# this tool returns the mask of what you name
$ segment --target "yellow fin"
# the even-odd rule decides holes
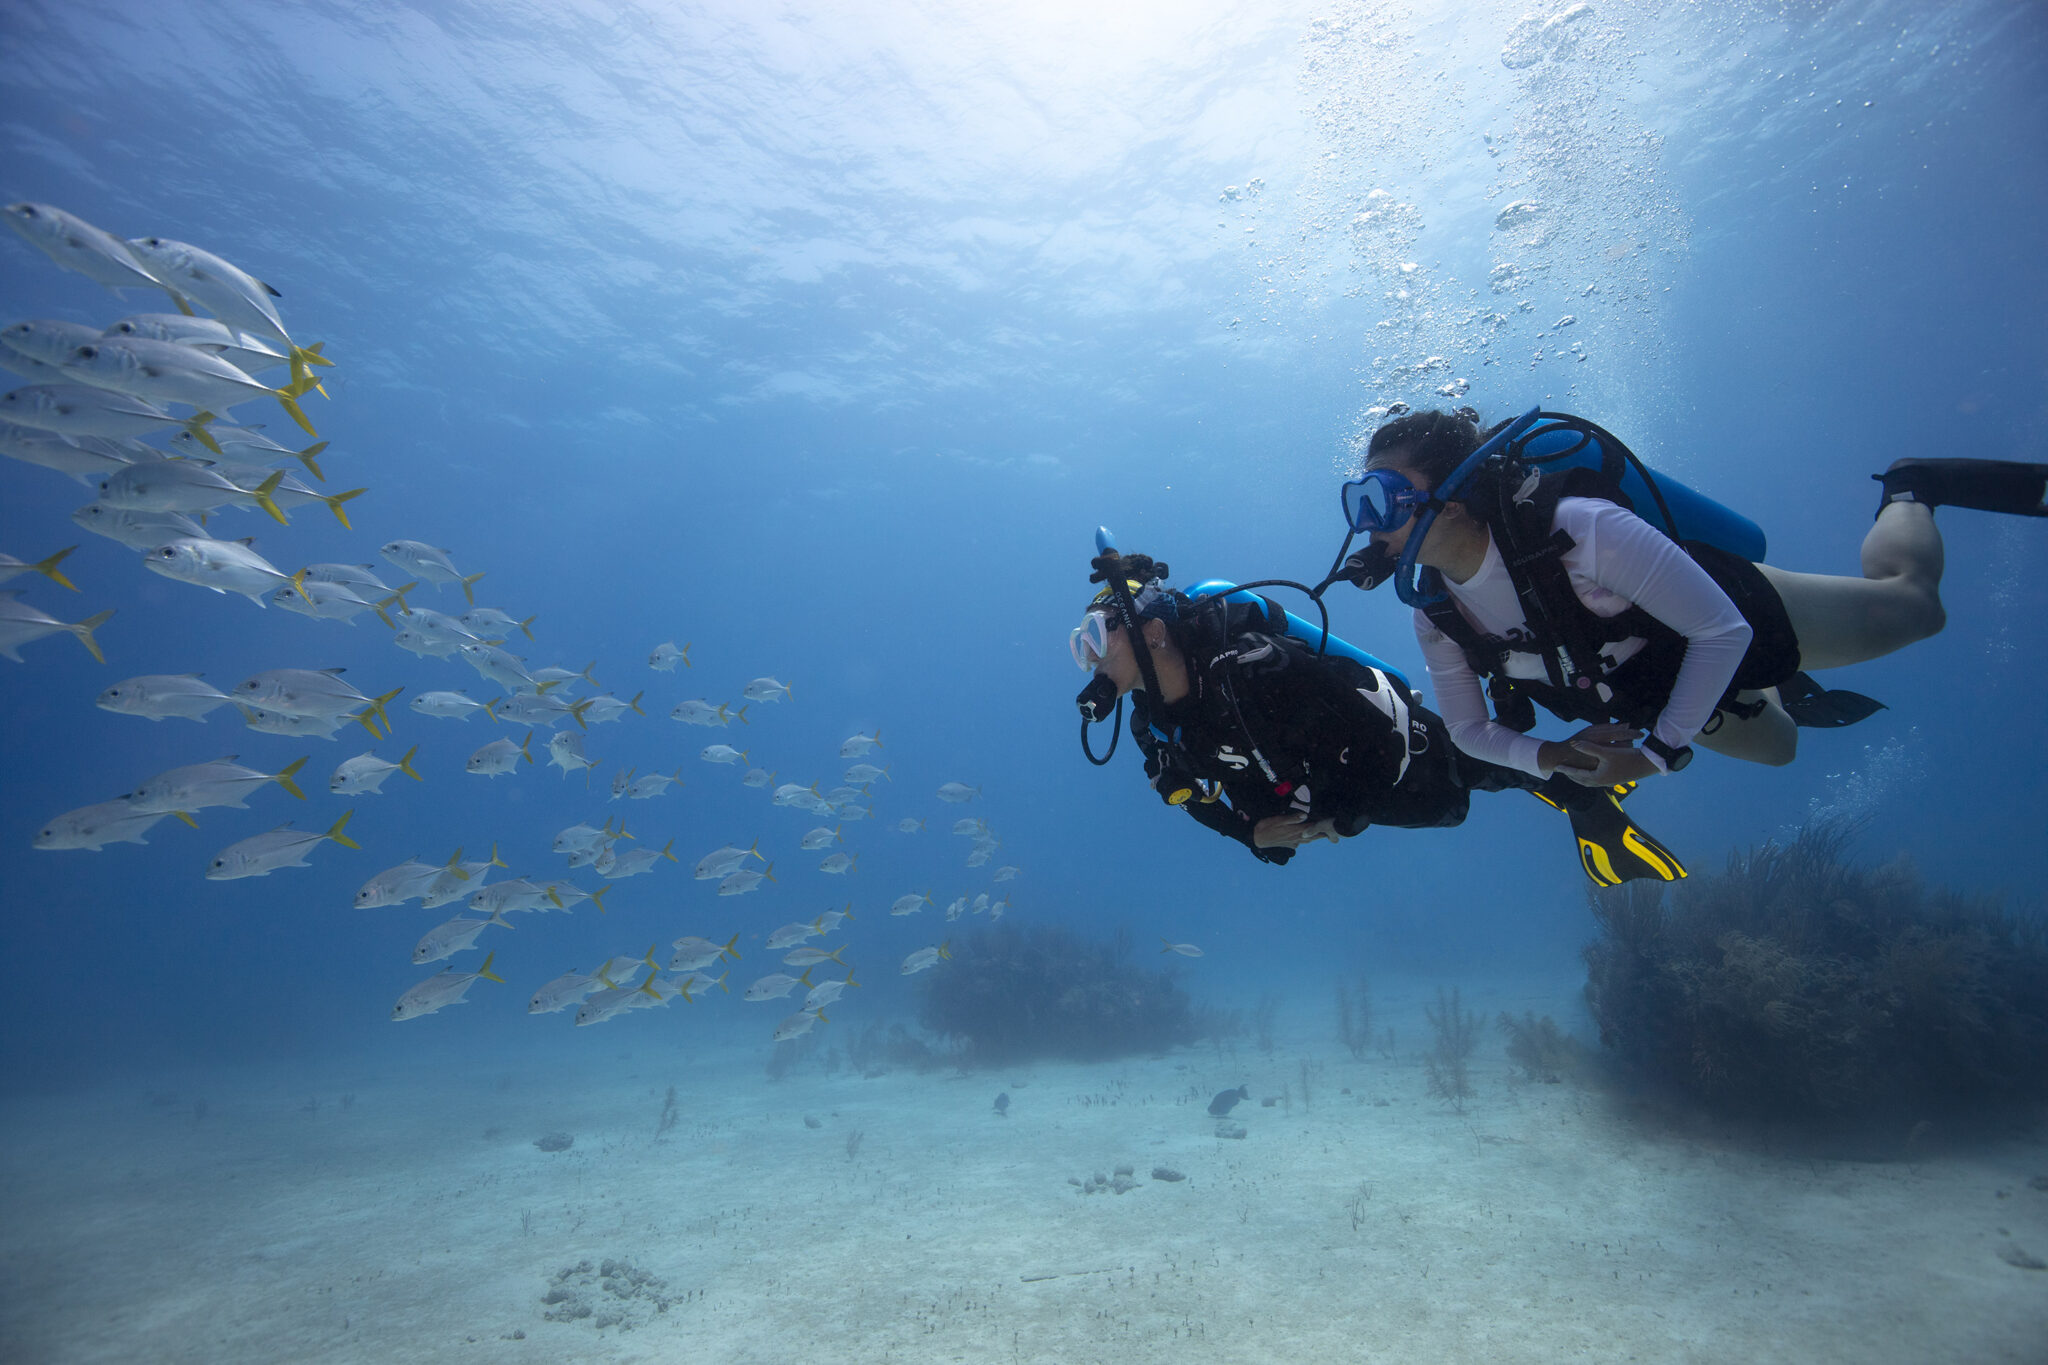
[[[316,461],[316,457],[325,450],[329,442],[322,440],[294,453],[296,457],[310,473],[319,481],[325,482],[324,475]]]
[[[250,494],[262,509],[281,525],[289,525],[288,519],[275,501],[273,496],[283,477],[283,470],[273,472],[255,490],[250,490]]]
[[[417,781],[423,781],[422,777],[411,765],[412,758],[416,755],[418,746],[414,745],[399,761],[400,770]]]
[[[390,720],[386,708],[387,704],[403,692],[405,687],[401,686],[370,699],[370,706],[377,714],[388,732],[390,725]]]
[[[59,551],[29,566],[35,571],[42,574],[58,584],[74,591],[79,591],[76,587],[56,566],[79,547],[75,545]]]
[[[534,732],[531,729],[521,743],[521,749],[522,755],[530,765],[533,761],[530,751],[530,742]]]
[[[530,642],[534,637],[530,628],[533,621],[537,619],[536,615],[528,615],[530,616],[517,623],[519,627]]]
[[[343,812],[326,833],[326,838],[352,849],[360,850],[361,846],[352,839],[341,832],[353,815],[352,809]]]
[[[484,572],[479,572],[460,579],[467,601],[470,606],[475,606],[473,588],[475,583],[484,576]]]
[[[484,962],[477,972],[478,976],[503,984],[505,979],[496,975],[491,969],[494,958],[494,952],[488,954]]]
[[[309,756],[303,756],[288,765],[272,778],[296,798],[304,800],[306,795],[291,778],[305,765]]]
[[[343,509],[342,504],[362,495],[368,489],[359,488],[333,495],[319,495],[321,500],[327,505],[329,509],[344,528],[352,530],[352,525]]]
[[[181,810],[172,812],[174,815],[189,826],[195,829],[199,827],[195,817],[191,813]]]
[[[298,404],[292,393],[287,389],[279,389],[273,391],[282,407],[307,434],[317,438],[319,434]]]
[[[107,609],[67,628],[99,663],[106,663],[105,657],[94,636],[94,631],[115,615],[115,609]]]
[[[637,692],[629,704],[630,708],[636,713],[644,716],[646,714],[639,705],[639,701],[644,694],[644,692]]]
[[[608,913],[608,908],[604,903],[603,898],[615,883],[608,883],[597,891],[591,894],[589,898],[597,907],[601,913]]]

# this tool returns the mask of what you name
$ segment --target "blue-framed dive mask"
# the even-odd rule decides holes
[[[1084,616],[1082,624],[1070,632],[1070,650],[1078,667],[1085,671],[1094,671],[1107,653],[1108,634],[1114,628],[1106,611],[1091,610]]]
[[[1429,493],[1416,487],[1403,475],[1393,469],[1379,468],[1366,471],[1361,477],[1342,485],[1341,499],[1348,526],[1355,533],[1393,532],[1409,522],[1417,509],[1429,501]]]

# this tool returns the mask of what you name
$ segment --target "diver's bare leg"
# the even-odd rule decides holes
[[[1880,657],[1940,631],[1946,622],[1938,591],[1945,563],[1943,544],[1929,507],[1898,500],[1884,507],[1861,547],[1862,578],[1790,572],[1767,565],[1758,566],[1780,594],[1799,642],[1803,670],[1827,669]]]
[[[1776,688],[1762,691],[1745,691],[1736,695],[1739,702],[1765,701],[1765,709],[1753,718],[1745,720],[1723,712],[1718,726],[1710,733],[1702,732],[1695,737],[1694,743],[1721,755],[1744,761],[1779,766],[1792,762],[1797,752],[1797,725],[1780,703]]]

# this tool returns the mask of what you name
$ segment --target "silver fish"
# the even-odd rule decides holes
[[[585,974],[571,971],[550,981],[539,988],[529,1002],[528,1012],[534,1014],[557,1012],[574,1003],[579,1003],[588,995],[604,986],[603,979],[595,974]]]
[[[908,834],[922,833],[926,825],[926,820],[906,817],[898,821],[895,827],[897,831]]]
[[[708,746],[700,752],[700,758],[704,761],[716,764],[729,764],[746,761],[747,753],[726,744],[721,743]]]
[[[704,726],[727,726],[732,718],[724,704],[714,705],[703,699],[692,699],[679,703],[671,712],[671,718],[683,723]],[[744,721],[744,706],[737,717]]]
[[[237,684],[232,693],[237,702],[284,714],[335,718],[366,709],[390,725],[386,705],[404,690],[398,687],[374,697],[365,695],[343,678],[344,668],[320,670],[282,669],[263,671]]]
[[[769,974],[758,979],[743,993],[743,1000],[752,1002],[784,997],[796,986],[802,985],[807,991],[811,985],[807,972],[800,976],[792,976],[781,973]]]
[[[49,369],[58,369],[75,349],[99,339],[99,330],[89,325],[58,320],[36,319],[13,324],[0,331],[0,343],[24,358],[32,359]],[[60,375],[55,382],[70,382]]]
[[[1005,865],[997,869],[992,878],[994,882],[1000,883],[1012,880],[1020,873],[1021,869],[1013,865]]]
[[[533,761],[529,746],[533,733],[529,730],[524,739],[516,744],[509,738],[500,738],[481,747],[471,755],[466,766],[468,773],[493,777],[513,772],[522,758],[530,765]]]
[[[226,880],[265,875],[285,867],[305,867],[308,854],[321,843],[331,841],[359,850],[361,846],[341,832],[353,813],[347,810],[323,833],[296,829],[288,823],[272,830],[237,842],[213,858],[205,876],[211,880]]]
[[[494,910],[487,919],[475,919],[459,916],[431,929],[415,946],[411,959],[416,966],[448,958],[458,952],[470,949],[483,929],[494,924],[508,928],[513,926]]]
[[[249,729],[264,733],[293,737],[332,740],[343,724],[350,720],[361,720],[359,716],[325,717],[292,715],[236,703],[237,710],[242,714]]]
[[[646,800],[664,795],[670,785],[682,785],[679,768],[675,775],[653,774],[634,780],[624,794],[632,800]]]
[[[795,947],[781,959],[785,965],[802,968],[811,967],[826,961],[830,961],[845,966],[839,955],[844,951],[845,945],[829,951],[817,948]]]
[[[205,539],[204,528],[190,518],[178,513],[148,513],[109,508],[94,502],[78,509],[72,515],[72,520],[82,528],[120,543],[132,549],[146,551],[179,539]]]
[[[419,714],[439,718],[452,718],[465,721],[480,710],[495,719],[491,703],[475,701],[460,691],[432,691],[415,698],[409,705],[410,709]]]
[[[736,949],[738,935],[736,932],[723,946],[702,937],[688,936],[676,939],[671,946],[676,949],[669,962],[669,970],[688,971],[700,968],[729,955],[735,962],[741,958]]]
[[[318,345],[303,348],[294,343],[284,327],[272,300],[280,295],[276,289],[215,254],[176,240],[153,236],[127,240],[126,246],[138,265],[174,298],[194,300],[227,326],[284,346],[295,382],[304,380],[311,366],[332,366]]]
[[[175,717],[202,722],[210,712],[229,702],[230,697],[203,681],[201,674],[144,675],[127,679],[102,691],[96,700],[96,705],[108,711],[158,720]]]
[[[786,1041],[809,1032],[823,1016],[818,1012],[804,1010],[786,1017],[779,1023],[772,1036],[772,1042]]]
[[[784,698],[793,695],[790,686],[770,677],[762,677],[751,680],[742,690],[742,694],[748,701],[764,703],[778,702]]]
[[[7,205],[0,216],[26,240],[62,267],[79,273],[116,292],[129,288],[155,289],[162,286],[135,257],[124,241],[59,208],[42,203],[18,202]]]
[[[138,437],[149,435],[167,427],[181,427],[218,455],[217,445],[205,430],[211,414],[180,418],[145,399],[82,383],[47,383],[22,387],[0,395],[0,420],[69,436]]]
[[[623,701],[610,694],[590,698],[584,704],[585,708],[582,718],[586,725],[593,725],[620,720],[627,711],[644,716],[645,712],[640,708],[639,703],[644,693],[636,692],[631,701]]]
[[[721,879],[716,894],[723,896],[745,894],[756,890],[762,880],[775,880],[772,875],[772,861],[759,871],[744,869],[732,872]]]
[[[681,662],[686,668],[691,666],[688,656],[689,644],[685,644],[679,648],[671,641],[657,646],[651,653],[648,660],[650,668],[659,671],[673,671],[677,662]]]
[[[295,797],[304,800],[304,793],[291,778],[308,760],[303,756],[276,773],[265,773],[240,765],[233,754],[211,762],[174,768],[154,776],[138,786],[129,798],[138,812],[151,813],[188,812],[210,807],[246,808],[246,796],[274,781]]]
[[[968,802],[979,796],[981,792],[980,787],[970,787],[957,782],[947,782],[939,788],[937,794],[940,800],[956,804]]]
[[[225,410],[254,398],[273,397],[310,436],[318,435],[298,403],[299,386],[274,387],[255,379],[219,355],[169,342],[138,336],[98,338],[74,348],[61,367],[86,382],[158,403],[181,403],[205,410]]]
[[[914,974],[930,969],[941,960],[950,960],[950,953],[946,944],[923,948],[908,955],[903,961],[901,967],[901,974],[906,975]]]
[[[0,590],[0,656],[21,663],[20,647],[35,640],[57,633],[71,633],[101,664],[106,661],[94,636],[94,631],[115,614],[112,608],[75,623],[65,623],[21,601],[18,590]]]
[[[503,984],[504,979],[490,971],[495,954],[488,954],[483,965],[474,973],[459,973],[451,967],[409,989],[396,1003],[391,1018],[395,1021],[403,1021],[433,1013],[448,1006],[463,1002],[468,988],[478,979],[487,979]]]
[[[45,823],[33,839],[33,848],[48,851],[71,850],[100,850],[106,843],[121,842],[147,844],[144,833],[171,812],[147,812],[137,810],[129,799],[125,797],[66,812]]]
[[[820,872],[833,875],[846,875],[854,870],[858,855],[850,855],[843,853],[833,853],[820,862]]]
[[[878,729],[872,734],[857,733],[843,741],[837,755],[842,758],[855,758],[863,756],[876,748],[882,747]]]
[[[356,893],[354,905],[357,909],[374,908],[400,904],[419,897],[434,881],[446,872],[466,882],[470,875],[461,869],[459,848],[446,864],[431,864],[415,858],[381,872],[367,881]]]
[[[916,913],[925,906],[933,903],[927,893],[913,893],[898,898],[890,907],[890,915],[895,916],[904,916]]]
[[[815,924],[806,922],[796,922],[783,926],[772,932],[765,941],[763,945],[764,950],[772,952],[795,946],[818,933]]]
[[[851,765],[842,776],[849,785],[864,786],[878,779],[894,780],[889,778],[888,767],[879,767],[866,763]]]
[[[698,880],[713,880],[725,877],[741,866],[749,856],[761,859],[757,840],[745,850],[728,844],[704,856],[695,866],[694,877]]]
[[[292,577],[277,570],[245,541],[224,541],[201,538],[180,538],[156,547],[147,552],[144,562],[148,568],[168,578],[221,592],[236,592],[249,597],[259,608],[265,605],[265,597],[282,585],[296,586]]]
[[[474,584],[485,574],[462,575],[451,560],[449,551],[412,540],[394,540],[381,547],[380,553],[389,561],[405,572],[407,576],[435,584],[459,583],[463,588],[467,602],[474,604]]]
[[[618,853],[609,867],[600,867],[600,873],[611,881],[645,873],[652,870],[660,860],[678,861],[671,852],[672,840],[661,849],[641,848]]]
[[[799,846],[801,850],[810,851],[827,847],[836,842],[843,842],[838,829],[820,826],[809,831],[803,836]]]
[[[756,789],[772,786],[776,775],[774,771],[757,768],[749,768],[742,776],[741,785]]]
[[[330,792],[337,795],[380,794],[382,783],[394,772],[402,772],[417,781],[423,780],[410,763],[418,748],[414,746],[395,762],[378,758],[374,753],[365,752],[338,765],[330,779]]]

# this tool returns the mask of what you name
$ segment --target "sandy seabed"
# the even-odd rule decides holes
[[[5,1101],[0,1187],[0,1360],[40,1362],[832,1362],[1463,1361],[2042,1362],[2048,1355],[2047,1231],[2048,1135],[2040,1129],[1943,1147],[1936,1132],[1893,1161],[1849,1163],[1683,1133],[1589,1085],[1522,1081],[1487,1028],[1463,1113],[1427,1094],[1419,988],[1382,1003],[1407,1045],[1355,1060],[1305,1017],[1266,1054],[1251,1038],[1157,1058],[863,1078],[810,1065],[771,1082],[761,1053],[677,1053],[660,1017],[627,1016],[584,1055],[479,1059],[469,1071],[365,1074],[338,1086],[301,1075],[218,1075],[174,1100],[126,1087]],[[1242,1082],[1253,1096],[1230,1116],[1246,1136],[1219,1138],[1209,1098]],[[1556,1000],[1496,991],[1470,1001],[1486,1015]],[[672,1083],[679,1121],[657,1139],[657,1120]],[[1082,1192],[1129,1166],[1135,1188]],[[547,1154],[534,1138],[573,1132],[571,1149]]]

